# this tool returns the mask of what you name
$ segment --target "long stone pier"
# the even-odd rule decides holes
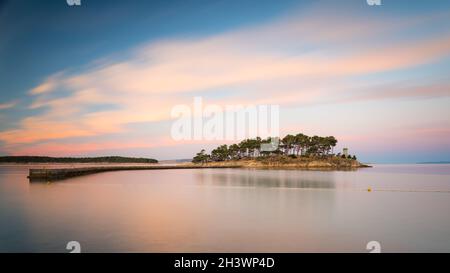
[[[137,170],[157,170],[180,169],[195,169],[218,168],[239,168],[242,166],[213,166],[191,165],[153,165],[149,166],[123,166],[91,167],[75,168],[41,169],[30,169],[28,179],[29,177],[30,182],[37,181],[51,181],[60,180],[72,177],[80,176],[97,173],[104,172],[116,171]]]

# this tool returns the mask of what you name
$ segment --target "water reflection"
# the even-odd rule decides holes
[[[199,172],[196,174],[198,183],[208,185],[240,187],[263,187],[313,189],[332,189],[336,188],[336,180],[335,173],[331,172],[317,171],[317,172],[285,170],[273,170],[269,171],[263,170],[256,170],[249,169],[245,170],[223,170],[223,172],[213,171],[215,172]]]

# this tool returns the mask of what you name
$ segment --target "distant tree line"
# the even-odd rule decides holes
[[[35,156],[0,156],[0,163],[158,163],[158,161],[154,159],[146,158],[141,158],[125,157],[117,156],[95,157],[57,157]]]
[[[270,137],[264,140],[259,137],[252,139],[246,139],[237,144],[228,145],[224,144],[212,150],[208,155],[204,149],[197,153],[191,162],[198,163],[203,163],[212,161],[217,162],[217,161],[236,160],[248,158],[254,158],[278,155],[283,155],[293,157],[302,156],[309,157],[313,156],[320,157],[336,156],[343,157],[347,156],[339,154],[334,155],[334,148],[338,141],[334,136],[325,136],[327,137],[315,136],[311,137],[301,133],[294,135],[289,134],[281,139],[277,139],[279,143],[278,147],[273,151],[261,151],[261,145],[271,143],[274,139]],[[356,160],[356,156],[349,156],[346,157]]]

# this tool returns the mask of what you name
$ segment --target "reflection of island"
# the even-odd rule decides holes
[[[332,189],[336,188],[336,183],[334,174],[331,172],[302,172],[300,176],[296,171],[286,170],[269,171],[257,169],[233,169],[232,171],[214,172],[197,172],[195,173],[201,184],[211,184],[220,186],[257,187],[280,188],[313,189]]]
[[[192,163],[196,165],[218,166],[237,165],[244,167],[272,168],[283,167],[288,167],[306,169],[339,169],[369,167],[358,162],[356,156],[348,154],[348,149],[344,148],[342,153],[334,154],[334,148],[337,143],[337,139],[333,136],[322,137],[318,136],[308,136],[300,133],[296,135],[288,135],[281,139],[275,138],[268,138],[263,140],[259,137],[252,139],[246,139],[237,144],[228,145],[222,145],[211,151],[211,154],[206,154],[205,149],[200,152],[193,158]],[[273,144],[277,142],[277,146],[273,149],[262,149],[262,147]]]

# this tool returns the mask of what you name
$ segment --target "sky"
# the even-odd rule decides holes
[[[363,0],[335,1],[271,1],[263,0],[121,1],[81,0],[81,6],[68,6],[65,0],[38,1],[0,0],[0,155],[93,156],[115,155],[148,157],[160,159],[190,158],[202,148],[211,149],[223,140],[176,140],[170,135],[174,119],[170,112],[176,104],[192,106],[194,97],[202,97],[204,104],[231,105],[280,105],[280,135],[302,132],[309,135],[334,135],[338,140],[337,150],[346,147],[362,161],[374,163],[406,163],[450,160],[450,1],[422,1],[382,0],[381,6],[370,6]]]

